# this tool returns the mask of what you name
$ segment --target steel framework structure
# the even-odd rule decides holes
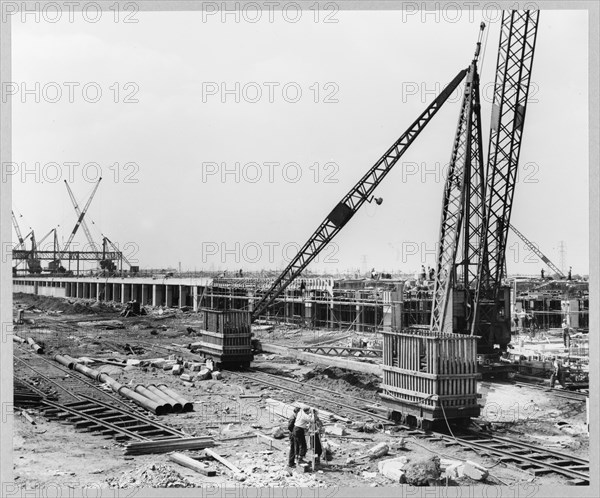
[[[477,70],[477,62],[480,50],[482,33],[485,26],[482,22],[475,56],[469,68],[465,89],[443,194],[442,210],[433,297],[431,320],[431,330],[437,332],[452,332],[452,321],[446,321],[447,310],[451,295],[451,289],[459,284],[457,276],[457,265],[462,268],[460,285],[467,290],[476,276],[479,257],[479,251],[484,215],[484,192],[483,157],[480,109],[479,76]],[[462,251],[460,263],[456,264],[457,257],[461,249],[459,240],[462,240]]]
[[[486,200],[485,217],[480,251],[481,255],[477,275],[474,302],[475,307],[471,330],[471,334],[477,334],[481,326],[493,326],[500,318],[496,306],[504,271],[507,238],[509,227],[527,104],[539,17],[539,11],[527,11],[503,10],[494,92],[485,189]]]

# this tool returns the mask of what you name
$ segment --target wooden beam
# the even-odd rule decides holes
[[[241,469],[240,469],[236,466],[212,450],[205,448],[205,453],[221,463],[227,467],[231,470],[237,473],[242,473]]]
[[[180,453],[172,453],[167,456],[170,460],[178,464],[191,469],[206,476],[214,476],[218,473],[214,469],[210,469],[207,465],[197,461],[192,458],[187,456]]]

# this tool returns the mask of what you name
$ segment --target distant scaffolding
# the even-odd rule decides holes
[[[433,421],[446,419],[463,419],[480,416],[477,389],[477,381],[480,377],[477,366],[477,336],[448,333],[435,333],[426,328],[409,328],[398,332],[384,331],[382,396],[399,408],[395,411],[402,422],[411,422],[407,417],[415,417],[419,426],[424,421]]]

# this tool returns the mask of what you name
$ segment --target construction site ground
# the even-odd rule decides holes
[[[215,477],[207,477],[169,461],[166,454],[125,456],[122,443],[86,432],[78,431],[71,425],[47,420],[36,408],[29,411],[37,424],[33,425],[21,416],[14,416],[13,458],[16,483],[28,490],[53,485],[76,488],[203,487],[227,484],[233,486],[303,486],[335,489],[339,487],[390,486],[395,484],[378,472],[378,461],[356,459],[377,443],[387,442],[390,448],[389,457],[404,455],[410,460],[435,455],[448,459],[471,460],[485,466],[491,474],[485,482],[476,482],[465,476],[453,485],[522,484],[557,485],[565,483],[565,478],[554,474],[536,476],[491,456],[484,456],[407,435],[389,426],[382,426],[374,433],[356,432],[347,424],[347,437],[323,436],[323,445],[331,449],[333,458],[314,472],[303,473],[287,468],[288,436],[270,445],[254,436],[257,431],[270,436],[276,426],[286,428],[286,421],[266,411],[266,398],[292,403],[300,397],[292,393],[246,380],[231,372],[224,371],[221,380],[196,381],[193,386],[187,385],[170,372],[149,367],[103,365],[104,370],[124,385],[164,383],[195,403],[194,412],[163,415],[157,419],[192,436],[211,435],[217,443],[213,449],[245,472],[242,479],[214,460],[205,460],[218,472]],[[15,334],[21,337],[31,337],[44,346],[46,360],[57,354],[100,359],[146,359],[182,355],[187,359],[193,356],[186,347],[202,328],[198,314],[171,309],[151,309],[146,316],[123,318],[119,316],[121,305],[101,304],[81,300],[52,298],[20,294],[14,296],[14,308],[25,308],[25,324],[15,326]],[[490,426],[501,435],[588,458],[589,437],[586,430],[586,402],[557,397],[545,391],[509,383],[481,382],[482,415],[475,423]],[[252,365],[254,369],[301,381],[376,402],[380,379],[373,375],[330,368],[282,356],[258,354]],[[288,346],[312,344],[339,336],[342,343],[347,340],[348,331],[304,330],[283,326],[269,331],[259,330],[256,335],[261,339]],[[37,359],[27,346],[14,343],[15,356],[32,365],[41,374],[57,379],[64,375],[50,364]],[[21,362],[15,360],[14,371],[16,377],[29,380],[45,391],[49,389],[37,374]],[[55,394],[60,402],[72,401],[64,391],[55,387]],[[202,454],[200,450],[185,453],[199,458]]]

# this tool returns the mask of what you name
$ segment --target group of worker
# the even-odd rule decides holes
[[[290,449],[289,447],[288,463],[289,467],[294,467],[298,464],[306,464],[305,458],[308,450],[307,437],[309,438],[315,457],[315,464],[319,465],[322,452],[322,447],[320,438],[320,434],[323,429],[323,424],[319,418],[315,410],[305,405],[301,407],[295,407],[293,413],[288,422],[289,437]]]

